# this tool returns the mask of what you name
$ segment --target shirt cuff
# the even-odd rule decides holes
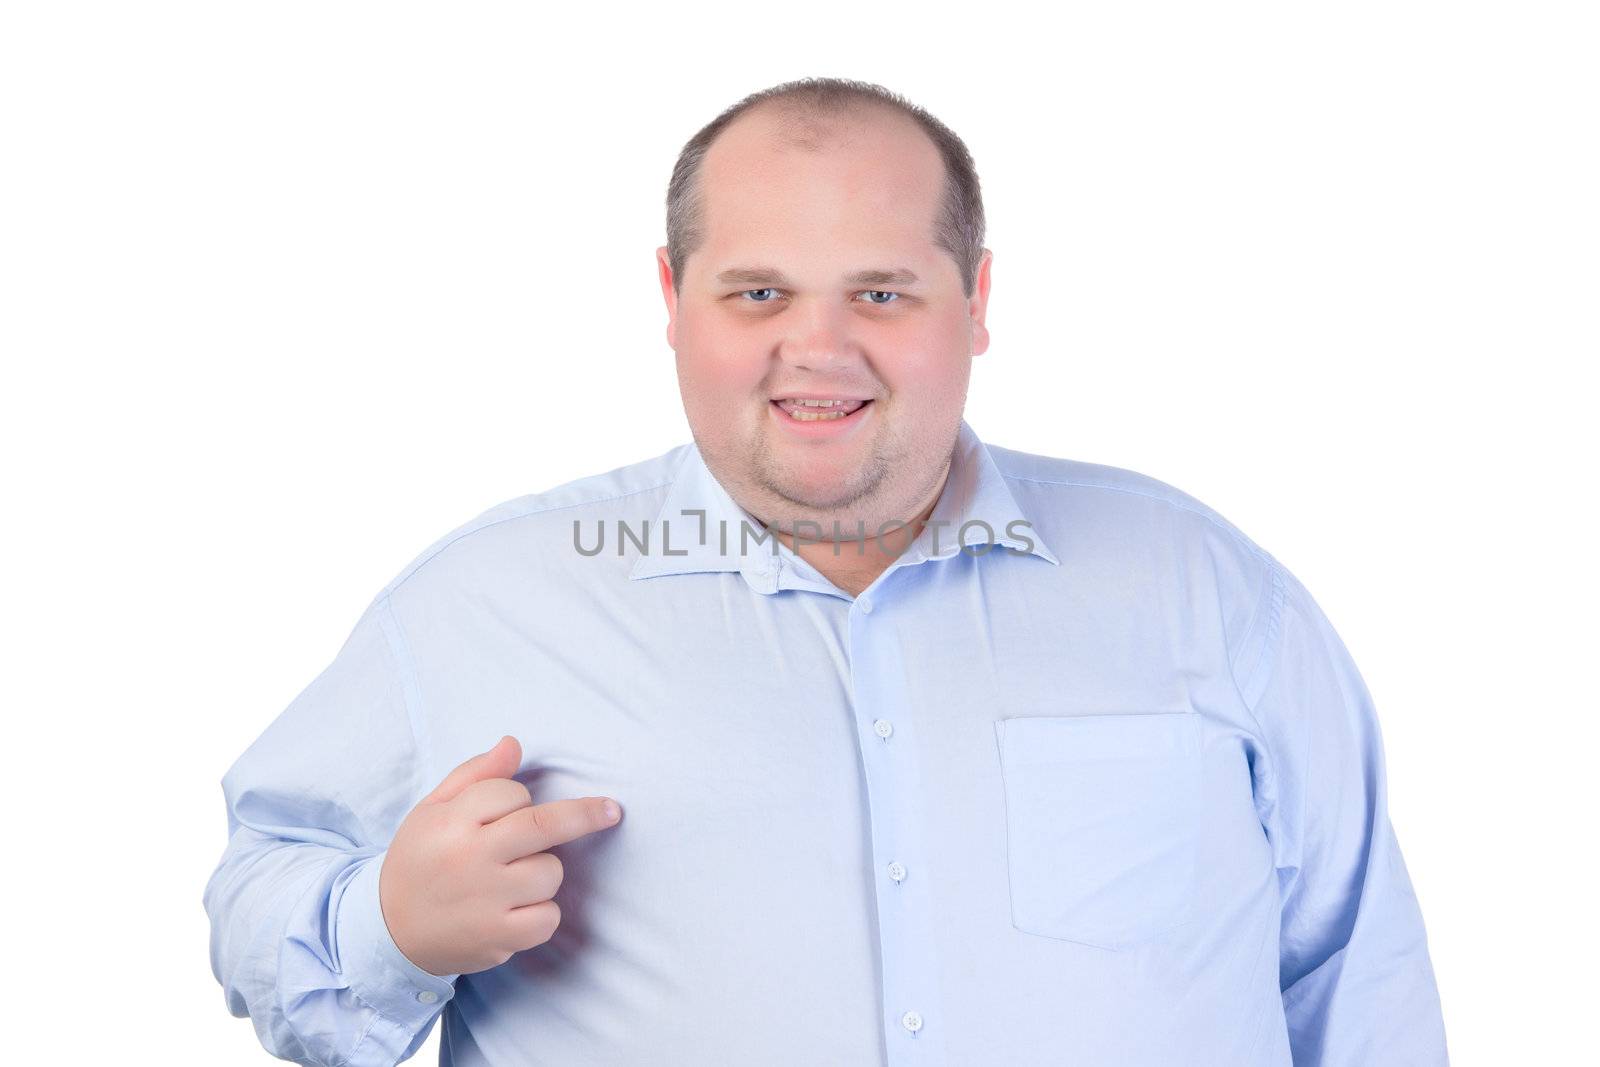
[[[409,960],[396,946],[383,917],[378,889],[382,864],[387,855],[386,851],[360,861],[339,902],[335,924],[340,967],[351,991],[392,1023],[413,1031],[428,1021],[454,995],[456,974],[437,977]]]

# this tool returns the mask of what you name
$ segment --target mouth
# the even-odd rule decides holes
[[[869,399],[851,398],[779,398],[768,402],[785,420],[796,423],[836,423],[854,420],[873,402]]]

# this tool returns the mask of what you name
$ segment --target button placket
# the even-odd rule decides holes
[[[906,748],[914,723],[908,715],[899,654],[890,634],[880,636],[879,621],[867,619],[875,611],[871,597],[857,596],[848,627],[853,703],[859,717],[858,736],[865,767],[868,810],[876,871],[873,875],[879,910],[879,936],[884,965],[880,990],[884,1024],[898,1026],[907,1041],[917,1038],[926,1025],[922,1009],[936,1010],[937,994],[931,987],[926,901],[914,882],[907,885],[910,863],[919,862],[915,847],[915,812],[912,808],[917,772],[915,746]],[[905,1067],[905,1057],[919,1058],[923,1051],[909,1046],[890,1052],[890,1063]]]

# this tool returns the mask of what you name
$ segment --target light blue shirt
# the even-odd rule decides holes
[[[1217,513],[1179,490],[1133,471],[985,446],[963,421],[950,475],[925,531],[858,597],[848,595],[759,527],[711,475],[694,445],[494,507],[431,544],[375,596],[334,658],[224,774],[229,840],[205,892],[214,976],[271,1053],[306,1064],[390,1065],[415,1053],[442,1013],[441,1064],[1083,1065],[1420,1067],[1448,1061],[1422,918],[1387,814],[1384,759],[1372,701],[1346,649],[1302,583]],[[453,768],[509,733],[520,739],[532,801],[607,795],[624,805],[623,822],[553,849],[565,867],[553,940],[480,973],[434,977],[403,957],[388,934],[376,894],[385,849],[401,819]]]

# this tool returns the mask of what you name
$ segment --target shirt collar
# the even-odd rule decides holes
[[[637,538],[646,545],[628,576],[632,579],[701,572],[739,571],[756,592],[777,592],[780,572],[789,567],[813,574],[814,570],[742,508],[712,474],[692,441],[678,466],[662,507]],[[922,532],[891,567],[949,558],[966,546],[1002,546],[1059,563],[1015,498],[984,443],[963,418],[945,485]]]

